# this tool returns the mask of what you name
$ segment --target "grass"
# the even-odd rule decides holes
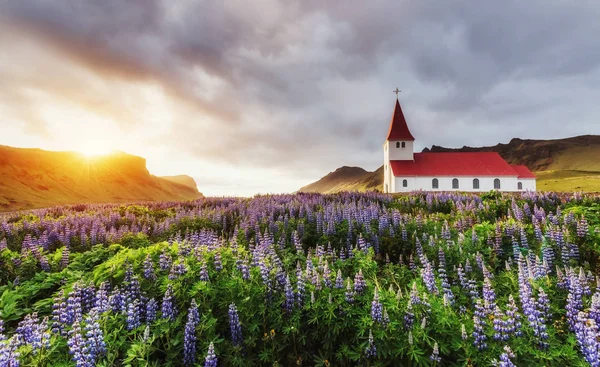
[[[536,172],[537,180],[537,190],[542,191],[550,191],[573,192],[577,191],[590,192],[600,192],[600,172],[590,171],[564,170],[553,170],[549,171]]]

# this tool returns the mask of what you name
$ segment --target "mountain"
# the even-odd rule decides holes
[[[65,204],[89,203],[124,202],[156,200],[189,200],[201,197],[192,178],[187,176],[172,176],[164,178],[151,175],[146,167],[146,162],[144,158],[117,151],[106,156],[89,157],[77,152],[58,152],[35,149],[16,148],[0,145],[0,211],[9,211]]]
[[[538,190],[547,191],[600,191],[600,135],[585,135],[570,138],[550,140],[538,140],[514,138],[507,144],[500,143],[494,146],[478,147],[447,148],[435,145],[430,148],[425,148],[422,152],[498,152],[509,164],[524,164],[536,173],[538,179],[537,186]],[[369,172],[357,167],[342,167],[331,173],[314,183],[305,186],[298,191],[329,193],[344,191],[360,191],[381,190],[383,179],[383,166],[373,172]]]
[[[314,183],[307,185],[298,190],[300,192],[310,192],[331,193],[343,191],[369,191],[378,189],[382,185],[383,179],[383,166],[374,172],[370,172],[358,167],[352,167],[344,166],[332,172]]]

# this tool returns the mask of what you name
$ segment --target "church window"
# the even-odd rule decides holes
[[[522,182],[518,182],[518,190],[522,190],[523,188]]]
[[[396,142],[396,148],[399,148],[400,146],[400,142]]]
[[[402,142],[401,145],[402,148],[405,148],[406,147],[406,143],[404,142]]]
[[[438,189],[439,187],[439,183],[437,178],[434,178],[432,181],[432,188],[434,189]]]
[[[479,183],[479,181],[476,177],[473,181],[473,189],[478,189],[480,188]]]
[[[408,185],[407,181],[408,180],[404,179],[402,185],[403,183],[403,187],[407,187]]]
[[[459,180],[456,178],[455,177],[452,181],[452,188],[454,189],[458,189],[459,187]]]
[[[496,178],[495,180],[494,178],[494,189],[500,190],[499,189],[501,188],[500,179]]]

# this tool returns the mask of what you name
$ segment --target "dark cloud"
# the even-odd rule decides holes
[[[419,146],[491,144],[517,136],[555,138],[570,134],[600,133],[595,100],[600,96],[592,81],[600,79],[600,46],[596,34],[600,34],[600,3],[583,0],[576,5],[560,1],[395,1],[391,0],[355,1],[160,1],[72,0],[60,2],[45,0],[20,1],[0,0],[0,13],[13,30],[41,40],[101,77],[158,83],[167,94],[180,102],[166,137],[151,143],[182,149],[197,156],[234,165],[282,168],[300,167],[311,172],[327,172],[341,164],[360,165],[375,169],[380,163],[382,144],[393,102],[392,88],[406,89],[400,98]],[[98,109],[126,124],[144,124],[136,118],[137,108],[105,100]],[[77,94],[77,75],[71,76],[63,88],[42,78],[33,82],[61,95]],[[81,98],[84,106],[95,106],[93,88]],[[574,108],[578,108],[577,124],[562,128]],[[32,124],[41,124],[33,115],[20,117]],[[0,83],[7,77],[0,73]]]

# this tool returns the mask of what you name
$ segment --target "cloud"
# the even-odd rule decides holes
[[[534,138],[556,138],[568,135],[599,133],[596,81],[600,80],[600,48],[594,35],[600,33],[600,4],[586,0],[575,7],[562,1],[449,2],[373,0],[369,2],[275,1],[169,1],[165,0],[123,1],[71,0],[59,3],[46,0],[22,2],[0,0],[1,27],[0,48],[12,51],[0,56],[0,108],[30,133],[48,137],[48,120],[36,111],[38,105],[54,100],[72,104],[116,123],[123,132],[138,137],[139,143],[170,150],[172,158],[183,154],[234,169],[256,169],[281,172],[291,182],[317,178],[340,165],[360,165],[373,170],[380,165],[382,143],[393,105],[391,90],[397,86],[404,90],[400,98],[419,148],[432,144],[456,146],[505,142],[516,136]],[[261,186],[260,178],[247,181],[248,190]],[[238,182],[223,185],[239,187]]]

